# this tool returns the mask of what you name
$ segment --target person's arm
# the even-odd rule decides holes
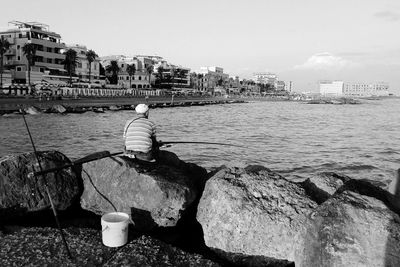
[[[155,125],[153,123],[152,130],[152,134],[151,138],[153,146],[154,147],[158,148],[159,146],[156,136],[156,134],[157,130]]]
[[[128,126],[130,123],[130,121],[127,121],[124,127],[123,136],[124,141],[126,138],[126,133]]]

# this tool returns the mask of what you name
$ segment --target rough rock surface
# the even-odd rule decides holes
[[[56,104],[52,106],[50,110],[50,112],[57,113],[65,113],[67,110],[64,106],[59,104]]]
[[[156,226],[168,227],[175,226],[182,215],[199,197],[207,175],[206,170],[193,164],[188,164],[181,161],[171,152],[162,151],[160,161],[156,163],[138,163],[124,157],[107,158],[92,162],[83,165],[82,176],[84,184],[84,191],[81,198],[81,207],[100,215],[114,210],[111,204],[98,193],[95,188],[113,204],[117,210],[131,214],[136,224],[137,229],[148,230]]]
[[[84,228],[66,228],[64,231],[73,260],[69,259],[65,250],[58,231],[53,228],[33,228],[28,228],[18,229],[8,234],[4,234],[0,240],[0,266],[114,266],[218,266],[217,264],[197,254],[191,254],[152,238],[145,236],[137,237],[131,236],[128,240],[128,244],[120,248],[110,248],[103,245],[101,238],[101,231]]]
[[[331,172],[322,172],[302,182],[301,183],[302,187],[306,189],[307,193],[310,195],[320,204],[327,200],[329,198],[345,183],[351,179],[351,178],[347,176],[341,175]]]
[[[242,253],[250,255],[261,255],[278,259],[286,259],[292,262],[296,257],[296,250],[302,242],[305,228],[308,223],[307,216],[318,205],[306,195],[305,191],[300,185],[290,182],[279,175],[262,166],[249,166],[244,169],[240,168],[224,168],[211,177],[207,182],[198,207],[197,219],[203,227],[205,243],[208,247],[222,250],[226,252]]]
[[[0,159],[0,218],[5,219],[9,216],[14,216],[25,212],[38,211],[50,208],[50,203],[46,191],[43,176],[36,177],[28,174],[32,173],[34,167],[35,171],[39,171],[37,160],[33,152],[7,156]],[[64,169],[54,173],[50,173],[45,176],[52,199],[54,204],[57,209],[62,210],[67,209],[79,196],[82,189],[78,179],[74,172],[69,169]],[[44,152],[38,152],[41,164],[44,170],[50,168],[61,166],[70,163],[69,159],[61,153],[56,151],[48,151]]]
[[[311,215],[313,223],[308,225],[307,234],[304,241],[303,252],[298,254],[299,258],[296,259],[296,266],[400,266],[400,219],[398,215],[392,211],[380,200],[374,197],[364,195],[348,190],[342,192],[336,194],[316,209],[316,211]],[[362,191],[367,192],[369,188],[364,188]],[[358,187],[364,187],[359,182]]]
[[[36,115],[41,113],[41,110],[36,107],[32,106],[29,106],[25,108],[24,107],[23,111],[28,114],[32,115]]]

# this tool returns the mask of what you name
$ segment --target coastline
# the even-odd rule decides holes
[[[0,115],[3,114],[18,112],[22,109],[32,106],[43,110],[51,109],[54,105],[60,105],[72,109],[85,109],[90,110],[92,109],[103,108],[107,109],[111,106],[115,106],[119,109],[131,109],[131,105],[136,105],[140,103],[147,103],[151,108],[164,107],[186,106],[197,105],[223,104],[234,103],[243,103],[248,101],[240,98],[208,97],[191,97],[174,97],[173,101],[170,97],[151,97],[147,98],[141,97],[130,97],[96,98],[92,97],[73,99],[59,99],[41,100],[33,98],[0,98]]]

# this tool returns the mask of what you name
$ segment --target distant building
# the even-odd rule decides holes
[[[48,25],[37,22],[25,22],[13,21],[8,23],[14,26],[9,29],[0,32],[0,36],[3,36],[11,45],[9,50],[4,55],[4,68],[10,70],[13,83],[28,83],[28,61],[22,50],[23,46],[28,43],[34,44],[37,50],[36,53],[34,66],[31,67],[31,83],[44,80],[50,80],[59,75],[61,80],[66,72],[64,68],[63,62],[65,58],[63,51],[65,48],[65,44],[61,42],[61,36],[57,33],[50,31]]]
[[[253,75],[253,79],[256,83],[263,84],[267,84],[271,86],[272,87],[277,88],[278,78],[276,74],[267,72],[261,72],[259,73],[254,73]]]
[[[331,96],[342,96],[343,94],[343,88],[344,82],[342,81],[320,81],[319,84],[320,95]]]
[[[152,61],[150,59],[149,61],[143,58],[139,59],[135,57],[130,57],[122,55],[115,55],[111,56],[101,57],[101,63],[106,69],[112,60],[116,60],[120,69],[118,73],[118,85],[125,88],[140,89],[150,89],[152,82],[152,76],[147,71],[146,66],[150,65]],[[128,66],[134,64],[136,70],[134,75],[130,76],[127,70]]]
[[[190,68],[185,67],[171,64],[164,61],[160,61],[154,65],[154,70],[155,74],[158,78],[158,83],[159,81],[158,87],[163,88],[163,87],[168,88],[174,89],[181,88],[190,88]]]
[[[75,69],[75,74],[78,75],[80,81],[87,82],[89,81],[89,63],[86,57],[86,54],[88,50],[86,46],[77,44],[73,44],[75,45],[67,45],[66,49],[72,49],[76,51],[77,53],[77,65]],[[100,58],[96,58],[91,64],[91,67],[90,80],[92,83],[99,82],[100,78]]]
[[[373,83],[357,82],[330,81],[320,81],[319,84],[320,94],[327,96],[346,96],[357,97],[380,96],[389,96],[389,84],[382,82]]]
[[[277,90],[280,91],[284,91],[286,88],[285,82],[283,81],[278,80],[276,84],[277,84],[276,87]]]
[[[343,94],[347,96],[388,96],[389,94],[389,86],[388,84],[384,82],[370,83],[359,83],[353,82],[351,83],[345,83],[344,86],[343,90]]]
[[[227,83],[229,82],[229,75],[223,72],[223,68],[214,66],[210,66],[212,67],[201,67],[199,72],[200,76],[199,83],[199,88],[200,92],[205,93],[214,93],[215,88],[218,87],[227,87]]]

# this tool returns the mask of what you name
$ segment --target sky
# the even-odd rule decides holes
[[[134,56],[139,54],[161,56],[171,63],[187,67],[196,72],[203,66],[218,66],[223,68],[225,73],[242,78],[251,78],[254,72],[271,72],[277,74],[279,79],[287,83],[292,82],[292,91],[318,91],[318,80],[341,80],[349,82],[388,82],[392,93],[400,96],[400,0],[182,0],[79,0],[60,1],[56,0],[20,0],[18,1],[1,1],[0,30],[8,27],[8,22],[13,20],[26,22],[33,21],[44,23],[50,26],[50,30],[59,33],[66,44],[82,44],[95,51],[99,56],[118,55]]]

